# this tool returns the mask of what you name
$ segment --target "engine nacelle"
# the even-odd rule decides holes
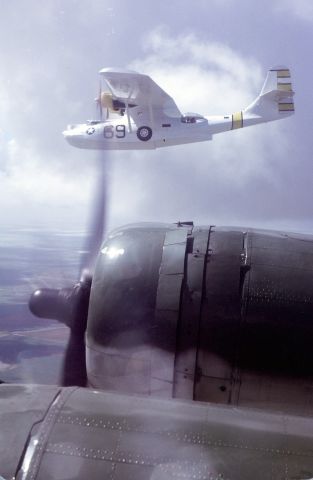
[[[175,397],[214,402],[294,410],[312,411],[313,351],[311,347],[313,302],[312,291],[313,267],[313,237],[309,236],[257,230],[222,227],[195,227],[191,224],[140,224],[118,229],[109,236],[100,252],[92,284],[87,329],[87,371],[90,385],[111,390],[169,397]]]

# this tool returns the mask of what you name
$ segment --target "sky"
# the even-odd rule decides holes
[[[108,165],[108,229],[132,222],[149,221],[173,222],[190,220],[203,225],[238,225],[313,233],[312,144],[312,75],[311,46],[313,42],[313,3],[309,0],[179,0],[151,2],[140,0],[47,0],[40,2],[33,0],[0,0],[0,223],[66,229],[85,229],[88,223],[97,173],[95,152],[76,149],[67,144],[61,134],[67,124],[83,122],[96,116],[95,102],[99,83],[98,71],[105,67],[131,68],[149,75],[173,97],[182,112],[194,111],[204,115],[231,113],[245,108],[259,93],[268,69],[277,65],[287,65],[291,70],[295,99],[296,114],[285,120],[217,135],[209,142],[165,148],[154,151],[111,152]]]

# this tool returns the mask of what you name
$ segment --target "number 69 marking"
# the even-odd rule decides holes
[[[104,138],[109,139],[115,138],[114,137],[114,136],[117,138],[124,138],[126,135],[126,130],[125,125],[116,125],[115,130],[113,125],[107,125],[106,127],[105,125],[103,132]]]
[[[116,137],[119,138],[124,138],[126,136],[126,132],[125,125],[117,125],[116,128]]]

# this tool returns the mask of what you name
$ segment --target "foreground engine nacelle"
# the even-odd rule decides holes
[[[260,407],[264,406],[287,410],[313,411],[313,350],[311,345],[313,336],[313,237],[309,236],[257,230],[222,227],[195,227],[190,223],[172,224],[140,224],[118,229],[111,234],[101,249],[92,283],[86,339],[88,381],[91,386],[118,391]]]

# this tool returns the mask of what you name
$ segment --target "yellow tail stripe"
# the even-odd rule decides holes
[[[232,129],[236,129],[244,127],[243,126],[243,112],[241,111],[239,112],[235,112],[237,113],[232,114]]]
[[[294,111],[294,103],[279,103],[279,110],[280,112],[289,111]]]
[[[278,90],[286,91],[290,91],[291,93],[292,89],[292,84],[290,83],[282,83],[278,82],[277,86]]]
[[[288,78],[290,77],[290,73],[289,69],[284,69],[286,70],[278,70],[277,73],[277,78]]]

